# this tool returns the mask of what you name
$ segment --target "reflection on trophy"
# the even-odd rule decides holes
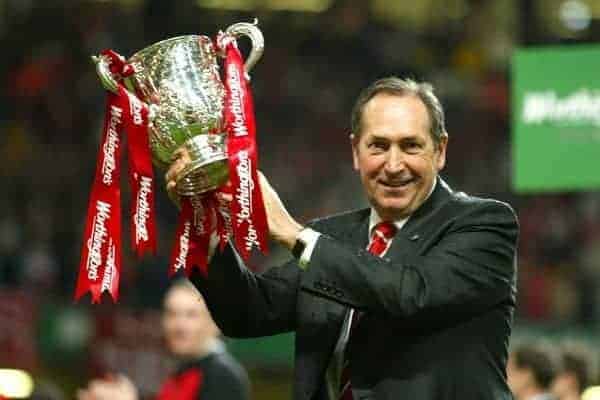
[[[177,192],[185,196],[197,195],[218,188],[228,180],[228,157],[224,130],[223,111],[225,91],[220,77],[216,51],[211,39],[207,36],[187,35],[164,40],[135,53],[127,62],[133,67],[133,73],[124,79],[125,86],[149,107],[149,138],[153,161],[159,168],[165,169],[172,159],[172,154],[183,146],[193,160],[177,179]],[[262,32],[252,23],[238,23],[227,28],[224,34],[233,37],[248,36],[252,43],[252,49],[244,66],[247,74],[262,55],[264,42]],[[97,71],[104,86],[113,92],[117,91],[117,83],[110,70],[110,61],[103,56],[93,57],[97,65]]]

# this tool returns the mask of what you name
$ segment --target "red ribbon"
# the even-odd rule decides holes
[[[131,224],[131,245],[139,258],[147,251],[156,254],[156,230],[154,214],[154,193],[155,189],[151,158],[149,149],[148,128],[148,107],[135,96],[126,91],[129,101],[131,118],[126,120],[126,127],[128,134],[129,180],[132,189]]]
[[[255,246],[265,254],[267,251],[268,229],[265,211],[257,173],[258,157],[257,158],[256,129],[253,102],[247,79],[241,54],[234,40],[224,40],[225,58],[225,75],[224,84],[226,89],[224,117],[226,129],[228,133],[228,151],[229,157],[231,190],[235,198],[231,203],[231,225],[234,242],[243,259],[247,259]]]
[[[208,257],[209,241],[214,230],[214,221],[216,216],[214,212],[214,207],[210,198],[197,196],[193,197],[183,197],[181,200],[181,210],[179,215],[176,234],[170,261],[169,274],[170,277],[182,269],[188,277],[191,273],[194,266],[199,267],[203,273],[206,273],[206,269]]]
[[[108,90],[102,141],[97,159],[96,170],[88,207],[75,300],[77,300],[90,290],[93,304],[99,302],[103,292],[108,291],[114,301],[118,301],[118,289],[121,267],[120,158],[123,129],[128,131],[129,180],[133,188],[132,193],[133,197],[131,215],[132,246],[139,257],[146,251],[155,252],[156,244],[154,210],[154,181],[148,139],[148,107],[132,95],[119,82],[117,94]],[[114,52],[108,50],[102,53],[110,62],[111,72],[119,79],[133,72],[131,67],[124,63],[124,59]]]
[[[255,120],[251,93],[247,80],[242,57],[234,40],[228,36],[220,36],[217,41],[217,46],[225,55],[225,106],[224,110],[225,126],[228,137],[228,148],[230,185],[218,189],[218,192],[232,194],[234,198],[229,207],[215,196],[216,192],[202,195],[202,201],[187,197],[182,199],[182,206],[172,252],[169,272],[170,276],[182,268],[188,276],[196,265],[203,274],[207,272],[208,249],[212,240],[218,240],[221,250],[231,237],[236,247],[243,259],[248,259],[254,247],[265,253],[267,252],[268,226],[257,174],[257,153]]]

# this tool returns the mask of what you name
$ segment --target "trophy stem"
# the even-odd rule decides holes
[[[176,179],[177,183],[176,189],[179,194],[185,196],[192,196],[214,190],[226,183],[229,177],[228,170],[228,159],[226,151],[225,134],[204,134],[193,137],[187,140],[182,146],[187,152],[191,161]]]

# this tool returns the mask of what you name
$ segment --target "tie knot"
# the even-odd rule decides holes
[[[381,222],[374,226],[373,233],[382,237],[387,240],[391,239],[395,234],[397,230],[396,226],[391,222]]]

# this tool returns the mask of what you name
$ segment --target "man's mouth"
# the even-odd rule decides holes
[[[415,181],[417,181],[416,180],[415,176],[410,178],[394,180],[380,180],[378,181],[382,186],[393,189],[398,189],[403,188],[409,185]]]

